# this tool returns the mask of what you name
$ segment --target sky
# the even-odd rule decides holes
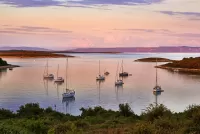
[[[0,46],[9,46],[14,47],[19,46],[36,47],[40,47],[54,49],[64,49],[81,47],[146,47],[169,46],[200,46],[200,0],[0,0]]]

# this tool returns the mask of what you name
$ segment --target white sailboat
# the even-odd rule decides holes
[[[158,79],[157,66],[157,58],[156,60],[156,84],[153,90],[153,92],[163,92],[165,90],[162,90],[161,86],[158,85]]]
[[[122,79],[121,80],[119,76],[118,78],[118,71],[119,63],[118,63],[116,75],[115,86],[122,86],[124,83]]]
[[[58,76],[59,70],[59,66],[58,64],[57,75],[57,79],[54,80],[54,82],[59,83],[63,83],[64,81],[64,79],[63,78]]]
[[[122,72],[118,75],[121,77],[127,77],[129,75],[128,72],[124,72],[123,61],[122,59],[122,63],[121,66]]]
[[[47,78],[52,79],[54,78],[54,75],[53,74],[49,74],[48,69],[48,61],[47,59],[47,64],[46,64],[43,76],[44,77],[42,78],[49,79]]]
[[[100,59],[99,61],[99,76],[95,78],[97,79],[95,80],[105,80],[105,76],[101,75],[100,68]]]
[[[68,85],[67,81],[68,79],[67,78],[68,72],[67,74],[68,66],[68,59],[67,57],[66,66],[66,92],[62,94],[63,98],[73,98],[75,95],[75,90],[72,90],[68,89]]]

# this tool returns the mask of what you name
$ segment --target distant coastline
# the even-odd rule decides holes
[[[174,61],[166,58],[153,57],[150,57],[148,58],[143,58],[135,60],[135,62],[171,62]]]
[[[52,58],[56,58],[71,57],[75,57],[73,56],[61,54],[57,54],[52,52],[40,51],[33,51],[17,50],[10,50],[8,51],[0,51],[0,57],[5,58],[47,58],[47,57]]]

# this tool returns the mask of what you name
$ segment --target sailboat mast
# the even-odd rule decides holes
[[[67,57],[66,64],[66,90],[67,88],[67,79],[68,71],[67,73],[68,67],[68,59]]]
[[[123,69],[123,59],[122,62],[122,74],[124,72]]]
[[[58,75],[59,67],[59,63],[58,66],[57,73],[57,77],[58,79]]]
[[[48,58],[47,60],[47,76],[48,74]]]
[[[157,57],[156,60],[156,87],[158,85],[157,82],[158,82],[157,71]]]
[[[116,82],[118,78],[118,74],[119,62],[118,62],[116,74],[116,79],[115,77],[116,81],[115,79]]]
[[[100,59],[99,61],[99,76],[100,74]]]

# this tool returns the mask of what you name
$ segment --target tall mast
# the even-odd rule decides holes
[[[59,67],[59,63],[58,66],[57,73],[57,77],[58,79],[58,75]]]
[[[123,59],[122,62],[122,74],[124,72],[123,69]]]
[[[100,74],[100,59],[99,61],[99,76]]]
[[[68,59],[67,57],[66,64],[66,89],[68,89],[67,86],[67,79],[68,71],[67,73],[68,67]]]
[[[156,87],[158,85],[157,82],[158,82],[157,71],[157,57],[156,60]]]
[[[48,74],[48,58],[47,60],[47,76]]]
[[[118,76],[118,72],[119,62],[118,62],[116,74],[116,78],[115,78],[117,82]]]

